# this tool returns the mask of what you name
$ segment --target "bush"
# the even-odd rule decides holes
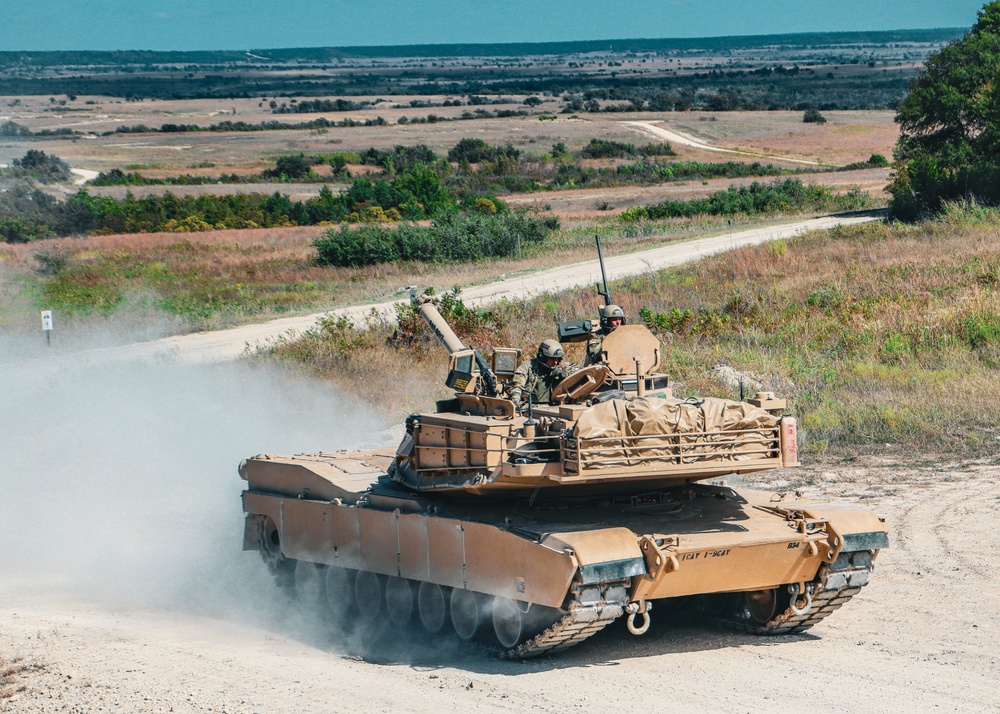
[[[7,215],[0,215],[0,239],[7,243],[25,243],[36,240],[53,237],[54,233],[49,227],[20,217]]]
[[[42,183],[50,183],[65,182],[72,179],[72,174],[69,165],[57,156],[47,154],[43,151],[33,149],[28,151],[22,158],[12,160],[10,169],[1,172],[16,177],[25,177],[32,178]]]
[[[581,156],[585,158],[601,159],[602,158],[616,158],[635,155],[636,151],[634,144],[630,144],[607,140],[597,139],[592,139],[581,151]]]
[[[805,185],[796,178],[767,184],[755,182],[748,186],[732,187],[704,198],[687,201],[668,200],[654,206],[629,208],[618,217],[626,221],[683,217],[699,215],[759,215],[811,210],[854,210],[870,206],[870,198],[866,193],[852,192],[843,196],[834,195],[825,187],[818,185]]]
[[[331,230],[313,243],[319,264],[341,267],[354,267],[406,260],[439,261],[473,261],[493,257],[515,256],[523,244],[540,242],[559,225],[556,218],[534,218],[522,212],[491,213],[483,212],[474,214],[451,214],[434,221],[429,228],[406,222],[393,229],[383,225],[352,227],[344,226],[337,230]]]
[[[360,163],[367,165],[379,166],[388,173],[396,173],[411,170],[419,163],[431,165],[436,161],[437,157],[430,147],[421,144],[414,146],[407,146],[397,145],[391,150],[381,150],[370,148],[360,155]]]
[[[277,159],[275,167],[264,171],[262,175],[268,178],[278,178],[292,180],[302,179],[308,177],[311,172],[312,161],[301,154],[282,156]]]
[[[803,123],[810,123],[825,124],[827,121],[825,117],[820,113],[818,109],[810,108],[805,111],[803,117]]]
[[[492,146],[480,139],[462,138],[448,153],[448,161],[458,163],[465,161],[472,164],[488,161],[497,162],[503,158],[515,162],[520,156],[520,151],[509,144],[502,147]]]

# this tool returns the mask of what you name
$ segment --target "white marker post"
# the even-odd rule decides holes
[[[41,311],[42,328],[46,336],[47,346],[51,347],[51,333],[54,328],[53,315],[51,310]]]

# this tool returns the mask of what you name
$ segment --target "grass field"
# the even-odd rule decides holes
[[[328,229],[321,226],[184,233],[158,233],[66,238],[19,245],[0,244],[0,331],[34,331],[38,309],[56,309],[68,329],[85,329],[86,325],[136,321],[129,315],[136,312],[170,333],[221,327],[275,317],[385,299],[411,283],[445,289],[457,284],[469,285],[513,274],[592,258],[593,234],[604,235],[609,255],[763,224],[764,220],[735,219],[731,227],[725,218],[708,216],[655,221],[636,226],[605,217],[576,220],[548,238],[543,245],[527,248],[520,257],[472,263],[442,264],[418,263],[384,264],[362,268],[319,267],[312,242]],[[39,258],[62,260],[59,275],[41,275]]]
[[[132,102],[95,97],[78,97],[70,109],[49,103],[46,97],[2,97],[2,121],[13,121],[34,130],[67,128],[94,133],[86,137],[54,137],[43,139],[0,138],[0,163],[8,163],[33,147],[58,155],[74,167],[97,171],[135,166],[150,176],[169,176],[184,172],[211,175],[260,172],[277,155],[302,152],[316,154],[426,143],[441,157],[462,138],[480,138],[492,145],[509,143],[527,154],[547,154],[554,143],[564,142],[570,151],[577,151],[594,138],[636,143],[649,141],[622,121],[663,120],[666,125],[725,146],[841,164],[866,160],[873,152],[890,156],[896,133],[892,111],[852,112],[825,112],[828,124],[802,124],[802,112],[723,112],[595,114],[557,115],[548,122],[533,116],[400,125],[395,123],[401,115],[458,116],[469,107],[391,108],[410,99],[398,96],[376,109],[329,114],[273,114],[256,99],[210,100],[148,100]],[[207,125],[227,120],[255,123],[266,121],[304,122],[321,116],[337,120],[385,117],[391,125],[257,132],[120,134],[100,135],[122,125],[177,123]],[[680,158],[717,162],[721,155],[675,146]],[[490,108],[520,108],[517,103]],[[445,96],[421,98],[441,102]]]
[[[23,245],[0,245],[0,330],[34,330],[38,309],[59,309],[63,326],[80,327],[95,322],[155,324],[155,331],[140,330],[141,336],[211,328],[383,298],[413,282],[445,288],[590,257],[590,242],[595,231],[607,237],[610,251],[624,251],[730,230],[726,219],[706,217],[624,225],[614,215],[632,206],[697,197],[754,179],[713,179],[671,182],[652,186],[556,191],[507,195],[514,206],[560,215],[564,227],[544,248],[512,259],[467,265],[385,265],[357,270],[318,268],[311,242],[327,229],[318,227],[58,239]],[[479,138],[494,146],[511,143],[527,155],[546,155],[557,141],[577,152],[594,138],[640,145],[651,139],[622,121],[659,120],[718,144],[823,159],[835,163],[866,160],[872,153],[887,153],[896,132],[890,112],[829,112],[827,125],[804,125],[798,112],[639,113],[561,115],[543,122],[536,116],[383,126],[253,132],[120,134],[100,135],[120,125],[176,123],[207,125],[225,120],[304,122],[319,115],[272,114],[267,99],[126,101],[114,98],[81,96],[64,104],[44,96],[2,97],[3,117],[33,129],[92,131],[87,137],[0,138],[0,163],[8,163],[31,149],[41,149],[83,169],[139,171],[148,176],[252,174],[272,165],[275,156],[295,152],[315,154],[426,143],[442,156],[462,138]],[[282,191],[298,201],[317,194],[322,183],[137,187],[132,193],[204,194],[249,191]],[[804,176],[841,193],[860,187],[879,200],[888,175],[885,168]],[[332,114],[331,119],[384,117],[391,121],[413,111],[406,96],[381,101],[375,109]],[[727,161],[736,157],[677,146],[678,160]],[[123,198],[128,187],[92,187],[93,194]],[[59,275],[39,274],[39,255],[46,266],[59,265]],[[464,107],[433,107],[438,115],[458,115]],[[737,217],[732,229],[753,225],[753,220]],[[583,160],[594,166],[607,160]],[[420,98],[440,102],[445,96]]]
[[[664,368],[674,376],[678,393],[739,397],[736,386],[723,387],[712,378],[712,367],[721,363],[748,374],[751,389],[758,383],[789,399],[792,413],[798,416],[805,449],[813,453],[842,448],[919,448],[973,453],[995,450],[1000,424],[995,406],[1000,399],[1000,236],[996,229],[1000,216],[996,211],[956,208],[939,220],[915,226],[877,224],[814,234],[709,258],[687,268],[637,277],[613,284],[613,294],[633,321],[644,311],[664,345]],[[299,342],[277,347],[268,358],[295,363],[378,405],[396,420],[442,394],[446,356],[428,335],[414,344],[393,339],[395,327],[383,324],[359,328],[340,321],[329,324]],[[500,344],[531,350],[542,339],[554,336],[554,321],[590,316],[599,302],[592,290],[576,290],[523,303],[505,305],[467,320],[463,336],[479,348]],[[570,356],[579,358],[579,348],[570,347]]]

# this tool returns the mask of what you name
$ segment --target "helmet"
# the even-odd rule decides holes
[[[564,351],[561,345],[557,340],[551,339],[546,339],[538,345],[537,357],[540,361],[546,358],[551,358],[564,359]]]
[[[602,307],[599,311],[601,329],[607,332],[613,331],[615,328],[610,325],[611,318],[620,318],[623,325],[626,324],[625,314],[621,306],[610,304]]]

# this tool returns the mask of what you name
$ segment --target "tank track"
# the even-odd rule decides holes
[[[815,625],[840,608],[855,595],[868,583],[873,569],[872,552],[862,551],[841,553],[834,562],[822,565],[816,578],[813,582],[812,604],[808,611],[798,615],[789,607],[766,622],[762,623],[753,620],[745,606],[737,608],[734,615],[712,618],[726,627],[751,634],[766,635],[779,635],[803,632]]]
[[[571,591],[572,598],[564,616],[539,634],[513,648],[492,652],[504,659],[528,659],[562,651],[576,645],[595,634],[623,615],[628,601],[627,592],[628,580],[616,580],[585,586],[576,584]]]

